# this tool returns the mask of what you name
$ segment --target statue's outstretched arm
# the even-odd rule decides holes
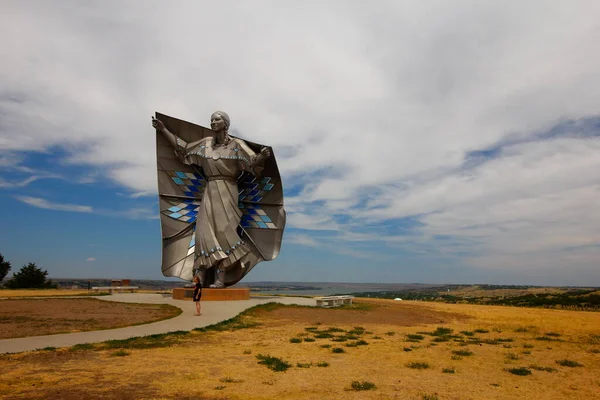
[[[169,131],[161,121],[152,117],[152,126],[165,137],[175,150],[185,149],[188,143],[186,142]]]

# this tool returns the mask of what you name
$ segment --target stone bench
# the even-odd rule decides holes
[[[354,298],[354,296],[346,295],[340,296],[331,296],[319,297],[315,298],[317,306],[326,308],[331,307],[335,307],[343,305],[351,305]]]
[[[111,293],[116,292],[128,292],[132,293],[136,292],[139,288],[136,286],[104,286],[102,287],[92,287],[91,290],[95,292],[103,292],[107,291]]]

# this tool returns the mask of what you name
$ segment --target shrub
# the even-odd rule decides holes
[[[242,380],[237,380],[231,377],[227,376],[220,379],[220,382],[227,383],[240,383],[244,381]]]
[[[422,400],[439,400],[438,396],[434,394],[425,394],[422,396]]]
[[[325,348],[329,348],[332,346],[329,344],[324,344],[319,347]]]
[[[416,369],[426,369],[430,368],[430,365],[428,363],[424,362],[410,362],[405,365],[409,368]]]
[[[270,369],[277,372],[285,371],[292,366],[285,361],[279,358],[260,354],[256,356],[259,361],[259,364],[266,365]]]
[[[530,369],[524,367],[521,367],[517,368],[513,368],[506,370],[512,374],[522,376],[530,375],[532,373]]]
[[[550,367],[543,367],[536,365],[530,365],[530,367],[529,368],[540,371],[551,372],[557,372],[557,369]]]
[[[460,333],[466,336],[474,336],[474,332],[470,331],[461,331]]]
[[[315,342],[315,339],[310,337],[307,337],[303,339],[305,340],[303,341],[308,342]]]
[[[419,341],[424,339],[424,336],[419,334],[408,334],[407,337],[410,340]]]
[[[290,341],[290,343],[301,343],[302,341],[302,339],[300,338],[292,338],[288,341]]]
[[[122,349],[115,352],[111,353],[111,356],[116,356],[120,357],[130,355],[131,353],[126,351]]]
[[[358,346],[360,346],[369,345],[367,344],[369,343],[364,340],[360,340],[356,342],[357,347]]]
[[[372,390],[376,389],[376,385],[374,383],[367,381],[360,382],[358,381],[353,381],[351,384],[351,390],[360,391],[368,390]]]
[[[317,367],[328,367],[330,364],[326,362],[323,361],[316,363]]]
[[[409,352],[413,350],[412,348],[405,347],[404,346],[403,351],[408,352]]]
[[[448,373],[453,374],[455,373],[455,368],[453,367],[449,368],[445,368],[441,371],[444,373]]]
[[[523,348],[529,349],[534,348],[534,346],[530,344],[525,344],[524,343]]]
[[[452,334],[453,330],[453,329],[441,327],[439,327],[430,335],[437,336],[444,336]]]
[[[388,331],[390,332],[386,332],[386,335],[390,336],[394,336],[396,332],[392,331]]]
[[[546,332],[545,335],[551,337],[560,337],[561,335],[560,333],[552,332]]]
[[[461,360],[464,359],[460,356],[456,355],[452,355],[451,358],[453,360]]]
[[[335,347],[337,348],[333,348],[332,351],[334,353],[345,353],[345,350],[342,348],[341,348]]]
[[[569,367],[583,367],[583,365],[575,361],[570,360],[566,359],[562,359],[564,360],[557,360],[556,363],[562,366]]]
[[[507,359],[512,360],[518,360],[519,358],[517,354],[513,353],[507,353],[506,356]]]
[[[489,333],[489,330],[483,329],[475,329],[474,332],[477,333]]]
[[[298,368],[310,368],[312,365],[312,363],[302,363],[298,362],[297,365]]]
[[[456,350],[452,351],[453,354],[459,356],[469,356],[473,355],[473,352],[466,350]]]

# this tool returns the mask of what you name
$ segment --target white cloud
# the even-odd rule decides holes
[[[212,110],[223,109],[230,113],[233,126],[242,137],[273,146],[284,178],[290,229],[338,232],[337,239],[384,243],[396,250],[452,254],[475,266],[564,265],[575,259],[583,271],[595,254],[592,245],[598,242],[596,210],[600,153],[598,137],[541,138],[539,134],[568,120],[598,117],[600,54],[597,50],[600,5],[597,1],[494,3],[447,1],[437,3],[380,1],[376,7],[360,1],[305,3],[279,1],[235,2],[126,3],[106,2],[57,6],[14,1],[3,4],[2,37],[20,37],[0,48],[4,63],[0,65],[0,166],[4,155],[61,146],[68,152],[68,163],[91,165],[138,197],[156,194],[155,145],[149,117],[155,110],[205,125]],[[416,218],[421,225],[404,234],[373,234],[379,224],[406,217]],[[465,167],[466,154],[496,146],[501,151],[491,159],[478,165]],[[440,235],[451,237],[451,247],[434,241]],[[136,215],[149,216],[153,211],[140,208]],[[6,179],[0,185],[14,185],[14,181]]]
[[[76,205],[74,204],[54,203],[41,198],[25,196],[17,196],[18,200],[25,203],[38,208],[62,211],[81,212],[92,212],[93,210],[92,206]]]
[[[92,262],[96,261],[96,258],[92,257],[90,257],[85,260],[88,262]]]

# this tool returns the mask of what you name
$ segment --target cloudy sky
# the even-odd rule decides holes
[[[38,1],[4,0],[0,7],[0,252],[16,268],[33,261],[56,277],[161,278],[155,140],[149,117],[156,111],[206,126],[212,111],[223,109],[231,115],[234,135],[273,146],[283,176],[288,225],[279,259],[257,265],[245,281],[430,282],[565,285],[600,285],[600,1],[587,1],[306,1]]]

